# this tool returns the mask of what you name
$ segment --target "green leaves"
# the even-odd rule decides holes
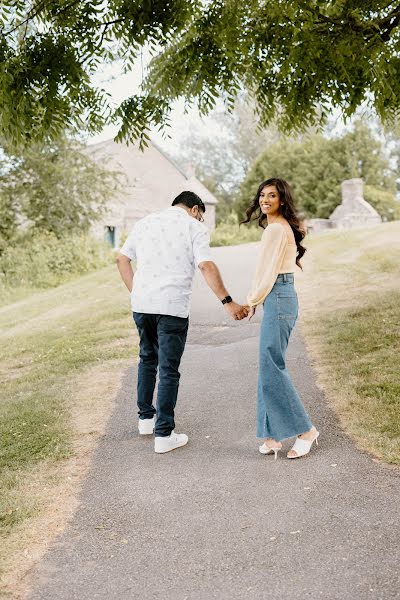
[[[259,184],[264,180],[271,177],[279,177],[285,179],[292,185],[300,210],[308,217],[328,218],[336,206],[341,203],[341,195],[340,186],[343,180],[361,176],[365,184],[366,199],[376,208],[381,215],[390,220],[399,215],[399,203],[395,201],[395,174],[391,171],[389,162],[383,151],[382,143],[374,138],[368,126],[359,120],[355,125],[354,130],[336,138],[327,139],[320,135],[314,135],[303,140],[293,141],[285,139],[267,147],[253,164],[241,187],[236,203],[236,208],[240,218],[250,204]]]
[[[155,49],[168,42],[197,12],[194,1],[188,0],[153,1],[111,0],[106,3],[102,0],[51,0],[45,3],[38,0],[28,6],[21,2],[5,2],[0,11],[0,57],[2,68],[0,74],[0,127],[3,136],[17,149],[29,143],[57,139],[66,128],[79,132],[83,129],[93,132],[99,131],[116,117],[125,119],[121,127],[125,140],[139,139],[142,146],[146,142],[149,123],[166,125],[168,112],[164,102],[150,93],[139,102],[127,101],[116,111],[103,91],[95,86],[92,79],[106,61],[121,59],[127,71],[131,69],[141,45],[147,43]]]
[[[116,137],[116,141],[134,142],[139,140],[139,145],[142,150],[147,146],[150,138],[148,134],[149,122],[161,128],[168,123],[169,113],[170,109],[168,103],[157,97],[148,95],[144,96],[134,95],[124,101],[114,113],[113,118],[115,121],[120,123],[120,128]]]
[[[89,226],[103,215],[108,201],[118,183],[117,174],[106,169],[104,164],[92,160],[77,143],[64,138],[53,144],[41,145],[37,143],[31,146],[19,157],[4,154],[0,160],[0,254],[7,241],[11,240],[17,230],[17,225],[23,222],[33,230],[51,232],[59,238],[69,233],[86,231]]]
[[[384,120],[396,116],[400,105],[400,35],[400,8],[397,3],[384,0],[334,0],[330,2],[297,0],[272,0],[268,2],[228,0],[216,0],[201,3],[189,0],[65,0],[33,1],[28,5],[20,0],[5,0],[0,8],[0,99],[1,103],[0,126],[4,136],[15,145],[55,138],[67,127],[80,131],[83,127],[94,133],[116,117],[121,121],[118,140],[140,141],[143,146],[151,126],[167,126],[170,106],[178,97],[184,97],[189,105],[195,103],[203,115],[211,111],[219,94],[225,99],[228,110],[232,110],[239,91],[245,88],[255,97],[260,124],[266,126],[277,118],[282,129],[295,131],[322,121],[333,107],[340,108],[345,116],[351,116],[359,105],[366,102],[373,106]],[[143,45],[149,47],[154,57],[141,95],[127,100],[116,110],[102,90],[93,84],[93,77],[107,62],[118,60],[123,71],[131,71]]]

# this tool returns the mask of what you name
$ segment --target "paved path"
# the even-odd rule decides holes
[[[151,440],[138,437],[133,407],[135,368],[128,372],[106,435],[99,446],[81,497],[81,505],[71,525],[50,551],[36,576],[36,586],[30,600],[129,600],[190,600],[297,599],[312,598],[356,600],[400,598],[398,569],[398,471],[377,464],[356,450],[351,441],[343,434],[316,384],[298,329],[291,342],[288,362],[295,382],[321,434],[320,447],[303,460],[289,461],[282,454],[278,461],[259,454],[255,433],[255,407],[258,323],[227,322],[224,314],[202,281],[196,281],[190,336],[183,362],[181,390],[177,411],[177,431],[187,432],[190,438],[188,447],[162,456],[154,454]],[[255,245],[242,247],[214,250],[231,293],[243,300],[253,268]]]

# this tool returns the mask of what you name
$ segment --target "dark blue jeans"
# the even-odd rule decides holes
[[[179,368],[186,342],[189,319],[165,315],[159,315],[133,312],[133,317],[139,333],[140,341],[137,393],[138,410],[140,419],[151,419],[156,413],[155,436],[169,436],[175,426],[174,417],[174,411],[177,399],[180,377]],[[156,381],[157,367],[159,371],[159,381],[157,399],[157,411],[154,407],[153,398]]]

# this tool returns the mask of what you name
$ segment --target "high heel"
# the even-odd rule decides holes
[[[265,442],[259,447],[259,451],[261,454],[268,455],[274,453],[274,457],[276,461],[277,460],[278,454],[281,449],[281,447],[277,448],[269,447]]]
[[[306,455],[311,451],[312,445],[315,442],[318,447],[318,438],[320,434],[316,430],[316,434],[313,440],[308,440],[297,438],[291,450],[296,452],[296,456],[291,456],[287,455],[287,458],[294,459],[302,457]]]

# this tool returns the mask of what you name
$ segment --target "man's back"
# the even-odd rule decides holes
[[[246,309],[235,303],[229,295],[217,267],[211,258],[208,231],[201,223],[205,209],[204,202],[192,191],[184,191],[174,199],[173,206],[161,213],[150,215],[136,224],[117,257],[118,268],[125,285],[131,293],[133,316],[140,338],[137,392],[137,401],[139,416],[138,430],[141,435],[155,434],[155,453],[169,452],[188,444],[188,435],[176,433],[174,416],[180,378],[179,366],[185,346],[189,323],[188,319],[191,290],[195,268],[199,267],[208,285],[234,319],[244,318],[247,313]],[[159,375],[156,410],[153,402],[156,385],[157,370]],[[131,260],[137,261],[137,272],[132,271]]]
[[[133,312],[161,314],[183,317],[188,317],[192,284],[195,270],[199,263],[212,260],[209,248],[209,235],[205,226],[188,215],[184,209],[173,206],[159,213],[151,214],[137,222],[120,252],[137,262],[137,266],[131,298]]]

